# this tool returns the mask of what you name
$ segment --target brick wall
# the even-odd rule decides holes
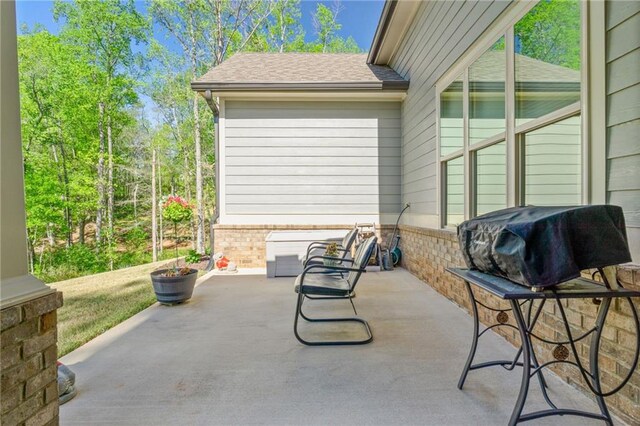
[[[16,425],[45,425],[58,423],[57,353],[57,321],[56,310],[62,306],[62,293],[58,292],[21,304],[0,310],[1,333],[0,337],[1,353],[1,384],[0,391],[2,424],[7,426]]]
[[[214,253],[222,252],[228,258],[242,268],[262,268],[266,267],[266,246],[265,239],[271,231],[310,230],[347,230],[352,229],[353,225],[226,225],[218,224],[214,226]],[[384,225],[382,227],[378,226],[377,231],[379,238],[382,231],[382,241],[386,243],[388,233],[392,231],[392,227]]]
[[[450,231],[400,226],[400,244],[403,254],[402,266],[446,297],[470,312],[470,306],[464,283],[445,271],[447,267],[464,265],[455,233]],[[630,311],[624,300],[617,300],[612,303],[602,337],[600,361],[602,383],[605,391],[617,386],[628,371],[635,347],[635,332]],[[612,411],[631,424],[637,424],[640,417],[640,368],[637,368],[631,380],[618,394],[607,398],[607,404]],[[579,335],[591,328],[594,324],[598,307],[589,299],[563,301],[567,316],[571,324],[574,335]],[[537,335],[547,339],[563,339],[565,334],[558,308],[552,303],[547,302],[535,330]],[[589,394],[588,390],[576,368],[570,365],[556,364],[552,369],[565,381]],[[640,267],[624,266],[618,272],[619,279],[626,288],[640,289]],[[536,352],[541,363],[554,359],[551,354],[555,346],[533,340]],[[508,303],[497,299],[474,287],[474,293],[481,302],[492,307],[508,307]],[[519,345],[518,331],[504,327],[493,329],[515,345]],[[495,317],[496,313],[480,307],[479,315],[482,322],[486,324],[496,323]],[[583,365],[588,365],[588,338],[577,344]],[[640,300],[635,301],[640,307]],[[514,324],[511,314],[510,322]]]

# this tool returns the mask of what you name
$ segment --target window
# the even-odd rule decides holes
[[[479,215],[507,207],[506,187],[507,179],[506,156],[506,142],[502,141],[477,151],[475,155],[475,213]]]
[[[441,155],[447,155],[463,148],[463,92],[462,75],[455,80],[440,94],[440,137]]]
[[[524,164],[524,205],[577,205],[581,203],[581,161],[580,116],[574,116],[522,134],[522,144]]]
[[[446,210],[447,214],[446,219],[446,224],[457,224],[464,220],[464,164],[463,157],[458,157],[445,163],[446,173],[445,172],[446,180],[445,186],[446,188]]]
[[[513,25],[507,28],[453,79],[438,85],[439,107],[439,144],[443,226],[455,226],[465,219],[513,205],[574,205],[582,203],[581,66],[581,5],[579,0],[545,0],[536,4]]]

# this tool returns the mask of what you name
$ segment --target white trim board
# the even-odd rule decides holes
[[[219,216],[218,223],[226,223],[226,144],[226,106],[224,98],[219,98],[219,115],[218,119],[219,133],[218,131],[219,139],[219,158],[215,158],[219,165],[219,174],[218,178],[219,192],[219,200],[217,200],[219,211]]]
[[[338,100],[368,102],[373,100],[376,101],[401,101],[406,97],[406,93],[401,91],[377,92],[305,92],[267,91],[255,92],[240,91],[236,92],[214,92],[213,95],[222,99],[243,100],[264,100],[283,101],[294,100],[298,101],[302,100],[319,101],[334,101]]]

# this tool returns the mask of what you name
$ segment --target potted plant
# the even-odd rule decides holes
[[[163,269],[152,272],[151,277],[152,282],[157,299],[160,303],[169,305],[181,303],[190,299],[192,295],[198,271],[194,269],[186,267],[178,268],[178,245],[179,241],[178,232],[178,224],[182,222],[186,222],[190,220],[192,215],[192,207],[183,199],[177,196],[170,196],[163,206],[163,218],[168,221],[172,222],[174,226],[175,248],[176,260],[173,268]]]
[[[326,248],[324,256],[329,257],[338,257],[339,252],[337,243],[331,243]],[[329,266],[334,266],[339,265],[340,261],[336,259],[323,259],[323,261],[324,265]]]

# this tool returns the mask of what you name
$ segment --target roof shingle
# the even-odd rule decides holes
[[[238,53],[218,66],[213,68],[205,74],[191,83],[195,90],[211,90],[215,91],[236,90],[399,90],[406,91],[409,83],[388,66],[366,64],[367,54],[281,53]]]

